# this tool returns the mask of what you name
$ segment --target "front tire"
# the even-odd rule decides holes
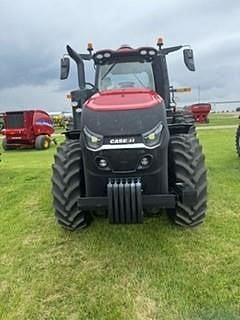
[[[170,140],[169,153],[170,160],[169,173],[169,179],[171,187],[174,189],[177,183],[182,183],[186,186],[196,190],[197,194],[196,200],[193,205],[187,205],[183,203],[178,199],[175,209],[170,209],[167,211],[170,217],[174,222],[176,224],[185,227],[194,227],[202,223],[206,215],[207,203],[207,176],[204,161],[204,156],[202,152],[202,148],[195,134],[180,134],[172,136]]]
[[[35,147],[37,150],[41,150],[48,149],[50,146],[51,141],[49,137],[46,135],[40,135],[36,137],[35,143]]]
[[[236,150],[239,157],[240,157],[240,126],[239,126],[236,133]]]
[[[55,155],[55,162],[53,165],[52,186],[55,214],[58,223],[64,227],[72,231],[76,229],[81,229],[85,227],[89,224],[89,217],[87,213],[79,209],[78,204],[79,197],[83,194],[83,184],[82,163],[81,150],[79,140],[67,140],[59,146]]]

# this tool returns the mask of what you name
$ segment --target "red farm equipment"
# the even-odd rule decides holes
[[[4,128],[1,133],[6,137],[3,138],[2,145],[4,150],[14,149],[19,148],[35,148],[39,150],[48,149],[52,140],[51,136],[54,132],[53,123],[49,116],[45,111],[39,110],[27,110],[23,111],[6,112],[3,116],[4,120]]]
[[[115,224],[128,224],[143,223],[144,214],[150,210],[166,209],[168,215],[175,224],[185,227],[194,227],[202,223],[206,214],[207,200],[207,178],[204,157],[194,124],[188,121],[183,112],[177,112],[171,102],[167,62],[167,55],[183,48],[184,62],[189,71],[195,71],[193,50],[184,46],[164,47],[161,37],[157,43],[157,47],[147,47],[133,48],[125,44],[116,50],[105,49],[94,52],[92,44],[88,44],[88,53],[78,53],[68,45],[67,52],[61,60],[61,80],[68,79],[70,67],[70,57],[76,63],[79,89],[71,92],[73,122],[65,132],[66,139],[57,149],[53,166],[52,183],[53,199],[56,219],[60,225],[70,230],[83,229],[90,223],[95,212],[108,218],[109,222]],[[95,67],[95,84],[85,82],[85,61],[91,61]]]
[[[209,122],[208,115],[211,110],[211,104],[209,103],[197,103],[186,107],[185,110],[191,112],[196,122],[201,123],[207,123]]]

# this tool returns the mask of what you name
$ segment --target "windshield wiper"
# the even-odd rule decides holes
[[[102,77],[101,80],[103,80],[110,72],[116,64],[117,63],[115,63],[111,65]]]

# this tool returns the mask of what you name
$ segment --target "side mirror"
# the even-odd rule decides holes
[[[195,71],[195,67],[194,60],[193,50],[191,49],[185,49],[183,50],[184,62],[187,68],[191,71]]]
[[[70,67],[70,59],[67,57],[65,57],[61,59],[60,70],[60,79],[63,80],[68,78]]]

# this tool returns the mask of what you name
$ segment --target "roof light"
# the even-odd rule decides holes
[[[110,52],[106,52],[103,54],[104,58],[110,58],[111,57],[111,53]]]
[[[154,50],[149,50],[148,53],[151,57],[152,56],[156,55],[156,51]]]
[[[100,60],[103,59],[104,55],[103,57],[103,54],[100,53],[96,55],[96,59]]]
[[[148,51],[147,53],[147,50],[143,49],[144,50],[140,50],[140,55],[147,55]]]

